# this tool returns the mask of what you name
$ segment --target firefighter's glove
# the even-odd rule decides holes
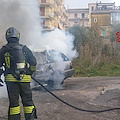
[[[36,66],[30,66],[27,71],[27,74],[32,76],[33,72],[36,70]]]
[[[0,79],[0,88],[1,87],[4,85],[2,84],[1,83],[5,83]]]
[[[32,75],[33,73],[29,68],[26,73],[28,75]]]

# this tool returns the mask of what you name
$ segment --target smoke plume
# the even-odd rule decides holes
[[[68,58],[72,60],[73,58],[77,57],[77,53],[76,50],[73,50],[74,46],[73,45],[74,38],[70,33],[57,29],[48,33],[46,33],[42,34],[41,31],[42,30],[41,26],[40,11],[40,6],[38,2],[38,0],[1,0],[0,3],[0,47],[5,44],[6,44],[5,35],[6,30],[10,27],[14,27],[17,28],[20,33],[20,43],[25,44],[32,50],[35,49],[53,49],[61,52],[65,54]]]
[[[55,49],[62,52],[67,55],[70,59],[76,57],[76,55],[77,55],[75,50],[73,50],[73,43],[74,37],[70,34],[67,32],[62,31],[58,29],[55,29],[55,30],[48,33],[42,34],[41,33],[41,27],[40,25],[42,20],[40,18],[40,6],[37,0],[29,0],[29,3],[28,0],[1,0],[0,5],[0,13],[1,17],[0,22],[0,39],[1,44],[5,44],[5,33],[8,28],[12,26],[17,28],[20,32],[21,36],[20,37],[20,42],[27,45],[28,46],[32,49],[43,49],[47,48],[51,49]]]
[[[38,9],[39,5],[37,1],[38,0],[29,0],[29,3],[28,0],[1,0],[0,3],[0,36],[1,44],[5,44],[5,33],[8,28],[14,26],[12,27],[16,27],[19,30],[21,35],[20,42],[25,44],[29,45],[31,44],[33,40],[35,40],[37,36],[36,31],[40,33],[40,19],[36,17],[38,17],[40,15]]]

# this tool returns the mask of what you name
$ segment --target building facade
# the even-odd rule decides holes
[[[118,7],[115,6],[115,3],[100,3],[102,2],[96,3],[90,3],[88,4],[88,8],[80,9],[70,9],[66,10],[64,6],[64,0],[38,0],[38,1],[40,4],[40,16],[42,21],[41,25],[42,25],[43,30],[48,31],[55,30],[53,29],[58,28],[62,30],[66,30],[66,29],[75,25],[77,25],[85,27],[92,27],[98,31],[101,36],[107,36],[108,34],[109,29],[112,24],[120,22],[120,6]]]
[[[91,27],[91,16],[92,10],[93,12],[96,8],[96,3],[90,3],[89,5],[88,3],[89,13],[89,27]]]
[[[68,16],[67,15],[66,10],[64,6],[64,0],[38,0],[38,1],[40,4],[40,16],[42,21],[42,25],[41,23],[43,30],[47,31],[54,30],[56,28],[58,28],[64,30],[69,26]]]
[[[95,7],[93,11],[91,11],[90,15],[90,19],[92,20],[88,20],[91,22],[91,27],[92,27],[98,31],[100,36],[101,36],[105,37],[109,35],[109,31],[111,27],[112,24],[116,23],[120,23],[120,7],[116,7],[115,4],[116,3],[103,3],[99,2],[101,3],[96,3]],[[91,4],[90,5],[91,7]]]
[[[67,11],[70,23],[70,26],[79,25],[84,27],[88,27],[91,28],[91,27],[95,29],[99,32],[100,36],[104,36],[104,37],[108,35],[109,34],[108,30],[109,31],[111,25],[115,23],[119,23],[120,21],[120,6],[118,7],[115,6],[115,2],[113,3],[103,3],[99,2],[101,3],[92,3],[88,4],[88,8],[84,9],[68,9]]]
[[[75,25],[79,25],[85,27],[89,27],[89,9],[68,9],[67,11],[70,24],[70,27]]]

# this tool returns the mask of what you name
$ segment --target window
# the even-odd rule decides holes
[[[41,64],[40,65],[44,63],[46,63],[47,59],[46,61],[46,53],[44,52],[40,52],[39,50],[37,51],[33,51],[33,53],[35,56],[37,60],[37,64]]]
[[[41,26],[44,27],[45,27],[45,19],[43,19],[42,23],[41,21]]]
[[[102,32],[101,36],[104,36],[105,38],[106,34],[106,30],[102,30]]]
[[[53,62],[65,61],[69,61],[69,60],[64,54],[53,50],[54,51],[48,51],[47,55],[48,61],[52,63]]]
[[[41,0],[41,3],[46,3],[46,0]]]
[[[85,13],[82,13],[82,18],[85,18]]]
[[[40,7],[41,16],[45,16],[45,7]]]
[[[94,18],[94,22],[97,23],[97,18]]]
[[[74,16],[74,18],[77,18],[77,13],[75,13]]]
[[[94,10],[94,6],[91,6],[91,10],[93,11]]]
[[[62,52],[61,55],[64,61],[69,61],[69,60]]]

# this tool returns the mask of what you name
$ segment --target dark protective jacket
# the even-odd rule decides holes
[[[26,46],[22,45],[23,47],[22,51],[23,50],[25,57],[25,62],[29,63],[29,69],[23,75],[23,79],[21,81],[17,79],[16,78],[13,74],[13,69],[12,67],[14,66],[11,59],[12,55],[10,57],[10,51],[9,47],[7,47],[8,45],[12,47],[13,47],[20,44],[19,43],[14,41],[12,42],[7,44],[0,49],[0,75],[2,75],[3,71],[3,67],[1,66],[4,66],[5,70],[4,69],[4,74],[7,88],[9,100],[10,103],[8,111],[8,120],[21,120],[20,112],[19,97],[20,94],[22,101],[24,110],[25,120],[30,120],[38,117],[36,115],[36,111],[32,98],[32,93],[30,87],[31,77],[32,73],[35,71],[36,63],[36,59],[33,55],[30,49]]]
[[[9,52],[8,47],[5,47],[8,45],[12,47],[18,45],[19,43],[17,42],[15,43],[9,43],[4,46],[0,49],[0,75],[2,74],[3,70],[2,71],[2,66],[4,66],[5,70],[4,74],[5,76],[5,81],[16,82],[31,82],[31,74],[35,71],[36,63],[36,59],[33,55],[30,49],[26,46],[23,47],[23,49],[25,56],[25,61],[30,65],[28,70],[27,70],[25,75],[23,76],[23,80],[21,81],[17,80],[13,75],[13,71],[12,66],[13,66],[10,59],[10,55]]]

